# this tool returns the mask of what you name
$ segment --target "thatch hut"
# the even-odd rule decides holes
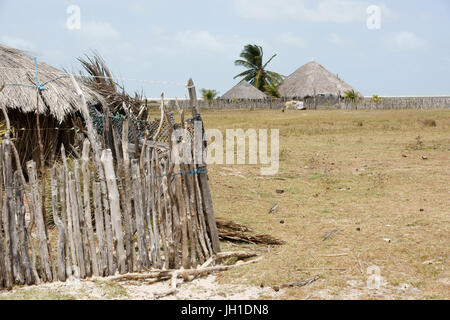
[[[13,129],[15,142],[23,163],[31,159],[39,163],[39,146],[36,131],[36,114],[38,110],[42,141],[44,146],[44,160],[52,159],[63,142],[68,150],[75,143],[77,132],[82,130],[83,126],[80,119],[78,98],[68,74],[39,61],[38,66],[39,81],[42,90],[37,90],[35,60],[25,52],[0,45],[0,88],[4,82],[6,86],[0,94],[0,103],[5,106]],[[81,82],[79,84],[90,104],[99,104],[103,100],[100,96]]]
[[[239,100],[243,100],[243,101],[247,100],[260,101],[270,99],[266,94],[255,87],[243,79],[241,82],[240,82],[219,98],[221,100],[234,101]]]
[[[349,84],[342,80],[336,75],[330,72],[317,62],[313,61],[302,66],[284,80],[279,89],[280,96],[284,99],[289,100],[302,100],[308,102],[313,101],[316,105],[317,99],[324,100],[338,100],[344,96],[345,92],[349,91],[353,89]]]

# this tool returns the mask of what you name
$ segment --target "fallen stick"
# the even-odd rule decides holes
[[[106,279],[108,280],[115,281],[127,281],[140,280],[155,279],[159,279],[159,281],[164,280],[170,279],[172,275],[172,272],[168,270],[164,270],[160,271],[156,271],[143,274],[135,274],[133,273],[110,277]]]
[[[239,259],[244,259],[254,257],[258,255],[255,253],[249,253],[244,251],[240,251],[238,252],[221,252],[217,253],[211,257],[202,265],[201,265],[199,269],[203,269],[211,265],[212,263],[222,259],[233,257],[237,257]]]
[[[243,232],[231,230],[225,230],[219,228],[219,236],[221,240],[226,240],[236,242],[254,244],[280,245],[286,243],[283,241],[275,238],[269,235],[259,234],[255,235],[247,234]]]
[[[329,232],[328,232],[322,237],[322,241],[324,241],[336,234],[340,232],[341,231],[343,230],[341,229],[337,229],[333,230]]]
[[[298,271],[345,271],[348,269],[340,268],[306,268],[302,269],[295,269]]]
[[[172,283],[172,287],[177,278],[182,275],[186,280],[188,276],[192,276],[196,277],[200,275],[207,274],[215,272],[224,271],[234,268],[243,266],[261,261],[263,257],[260,257],[255,259],[245,262],[239,264],[218,266],[211,267],[203,266],[197,269],[182,269],[172,270],[151,271],[145,274],[130,274],[120,275],[112,277],[107,278],[107,280],[114,281],[138,280],[157,279],[163,280],[167,280],[167,278],[171,278]],[[243,252],[239,252],[235,253],[219,253],[216,255],[220,258],[243,255]],[[251,255],[255,256],[255,254],[247,253],[246,252],[245,256]]]
[[[222,240],[226,240],[234,242],[254,244],[280,245],[286,243],[281,240],[275,238],[269,235],[261,234],[257,234],[253,235],[248,233],[253,232],[253,230],[243,225],[238,224],[232,221],[222,219],[218,218],[217,221],[217,226],[219,233],[219,238]]]
[[[220,252],[215,254],[212,258],[214,258],[214,260],[218,260],[226,258],[235,257],[240,259],[244,259],[254,257],[258,255],[255,253],[251,253],[243,251],[239,251],[237,252]]]
[[[320,257],[335,257],[348,256],[348,253],[343,253],[341,254],[325,254],[317,255]]]
[[[250,232],[254,231],[252,229],[248,227],[234,222],[230,220],[220,219],[222,218],[216,218],[217,226],[220,229],[228,229],[236,231],[246,232]]]
[[[314,282],[320,279],[320,275],[316,275],[316,276],[310,279],[305,280],[298,282],[293,282],[280,285],[279,288],[286,288],[299,287],[303,287],[309,285]]]

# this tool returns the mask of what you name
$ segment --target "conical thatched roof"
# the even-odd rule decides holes
[[[9,48],[0,44],[0,88],[4,82],[7,86],[0,94],[0,102],[4,104],[7,109],[17,109],[24,113],[36,112],[36,94],[35,81],[36,77],[35,64],[33,58],[20,50]],[[67,77],[50,82],[46,84],[39,102],[39,110],[41,114],[50,114],[61,123],[66,116],[79,110],[79,101],[70,79],[65,72],[52,67],[44,63],[38,63],[39,77],[39,83],[41,84],[61,76]],[[88,103],[97,103],[102,100],[96,93],[80,82],[78,82],[85,95]]]
[[[280,86],[279,90],[281,97],[290,99],[295,98],[300,98],[311,97],[317,95],[322,95],[343,96],[345,92],[353,89],[352,87],[332,73],[327,70],[321,65],[313,60],[301,67],[292,74],[286,78]]]
[[[267,95],[243,79],[242,81],[225,93],[220,99],[225,100],[230,100],[234,99],[243,100],[263,100],[268,99]]]

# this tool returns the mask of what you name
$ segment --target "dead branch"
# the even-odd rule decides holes
[[[326,233],[326,234],[322,236],[322,241],[324,241],[328,239],[339,232],[343,230],[341,229],[336,229],[331,231]]]
[[[320,257],[337,257],[348,256],[348,253],[342,253],[340,254],[325,254],[317,255]]]
[[[299,287],[303,287],[311,284],[316,281],[320,279],[320,275],[316,275],[315,277],[305,280],[298,282],[293,282],[280,285],[279,288],[286,288]]]
[[[298,271],[345,271],[348,269],[342,268],[304,268],[300,269],[295,269]]]
[[[247,265],[255,263],[261,261],[263,257],[261,257],[245,262],[232,265],[223,265],[211,267],[205,267],[203,266],[197,269],[186,269],[168,270],[156,271],[158,270],[151,271],[145,274],[130,274],[120,275],[108,278],[108,280],[113,281],[142,280],[153,279],[160,281],[171,279],[172,288],[176,283],[176,279],[181,275],[186,281],[190,281],[194,278],[203,275],[221,271],[225,271],[230,269]],[[222,259],[226,257],[237,257],[241,256],[243,257],[254,256],[257,254],[251,254],[249,253],[243,254],[243,252],[239,252],[235,253],[221,253],[217,259]],[[188,278],[188,276],[193,276],[193,278]]]
[[[220,219],[222,218],[216,218],[217,226],[218,228],[223,229],[228,229],[236,231],[246,232],[250,232],[254,231],[252,229],[248,227],[234,222],[230,220]]]
[[[234,242],[248,243],[253,244],[279,245],[286,243],[283,241],[275,238],[269,235],[262,234],[258,234],[254,235],[248,233],[253,231],[253,230],[243,225],[238,224],[232,221],[221,219],[217,219],[217,225],[219,233],[219,238],[222,240],[226,240]]]
[[[225,240],[229,240],[229,241],[246,243],[253,244],[279,245],[286,243],[283,241],[275,238],[269,235],[260,234],[256,235],[252,235],[248,234],[242,232],[219,229],[219,235],[220,239]]]

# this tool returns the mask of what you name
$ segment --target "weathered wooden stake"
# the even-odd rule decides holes
[[[149,267],[149,263],[148,250],[146,243],[145,225],[144,218],[143,206],[142,195],[142,187],[140,173],[139,164],[137,160],[132,160],[132,171],[133,187],[132,198],[134,199],[134,203],[136,222],[138,241],[139,258],[138,260],[139,270],[143,270]]]
[[[83,185],[83,192],[85,215],[85,226],[86,226],[89,244],[91,261],[92,265],[92,272],[94,276],[99,276],[99,267],[98,263],[97,252],[95,242],[92,221],[92,216],[90,202],[90,191],[91,179],[89,167],[89,161],[90,143],[88,139],[86,139],[83,144],[82,159]]]
[[[86,276],[86,267],[84,257],[83,244],[79,218],[80,214],[80,210],[78,200],[76,193],[76,189],[75,182],[73,178],[73,173],[69,172],[68,178],[70,197],[70,201],[72,220],[72,224],[76,256],[77,260],[78,272],[78,276],[83,280]]]
[[[221,251],[219,237],[218,233],[216,220],[214,212],[213,203],[207,175],[207,168],[206,163],[202,165],[198,165],[197,169],[200,171],[199,176],[199,184],[202,191],[203,206],[206,214],[212,245],[214,252],[216,253]],[[193,81],[189,78],[188,84],[189,94],[193,117],[201,121],[200,111],[196,95],[195,86]],[[203,122],[202,125],[203,128]]]
[[[51,268],[50,263],[50,253],[48,247],[46,231],[42,208],[41,204],[42,204],[37,177],[36,164],[34,161],[30,161],[26,164],[31,187],[33,195],[33,199],[30,201],[33,201],[34,214],[36,227],[36,233],[38,238],[39,250],[39,254],[41,265],[43,269],[43,280],[49,282],[53,281],[53,277]]]
[[[97,182],[93,182],[93,199],[95,210],[95,220],[96,232],[98,243],[100,255],[99,271],[100,275],[106,275],[108,268],[108,257],[106,241],[104,222],[104,218],[103,216],[101,199],[100,184]]]
[[[126,272],[126,256],[124,248],[122,221],[121,220],[121,212],[118,188],[114,168],[112,154],[111,150],[108,149],[103,151],[102,157],[101,159],[104,167],[105,177],[108,189],[108,194],[109,200],[111,207],[111,219],[113,231],[117,241],[116,248],[119,270],[121,274]]]
[[[74,178],[75,176],[74,184],[76,193],[75,193],[77,208],[78,209],[76,218],[78,221],[81,234],[82,243],[83,249],[83,258],[85,265],[86,276],[89,277],[92,275],[90,260],[90,251],[88,238],[86,225],[84,215],[82,196],[81,186],[80,169],[79,160],[74,160]],[[74,223],[74,227],[76,226]]]
[[[51,170],[51,178],[52,200],[52,209],[53,219],[58,230],[58,235],[57,258],[57,276],[60,281],[66,281],[66,270],[65,255],[66,235],[66,231],[63,223],[61,219],[58,214],[58,199],[57,176],[57,172],[56,165],[54,165]]]
[[[67,273],[68,276],[72,275],[72,272],[76,271],[74,276],[80,277],[79,266],[78,268],[77,250],[75,244],[75,238],[73,228],[73,220],[71,192],[71,188],[69,179],[70,173],[68,167],[65,151],[64,145],[62,145],[61,150],[61,154],[63,162],[64,172],[64,181],[65,183],[64,188],[66,204],[67,221],[66,228],[67,226],[68,243],[70,247],[70,254],[71,255],[67,254],[67,259],[69,264],[70,272]]]
[[[25,216],[24,195],[22,181],[19,176],[19,172],[17,170],[14,175],[14,183],[16,202],[16,210],[18,231],[20,251],[20,259],[24,274],[26,284],[31,285],[35,283],[35,280],[31,263],[29,255],[29,250],[27,240],[27,231],[25,225]]]

